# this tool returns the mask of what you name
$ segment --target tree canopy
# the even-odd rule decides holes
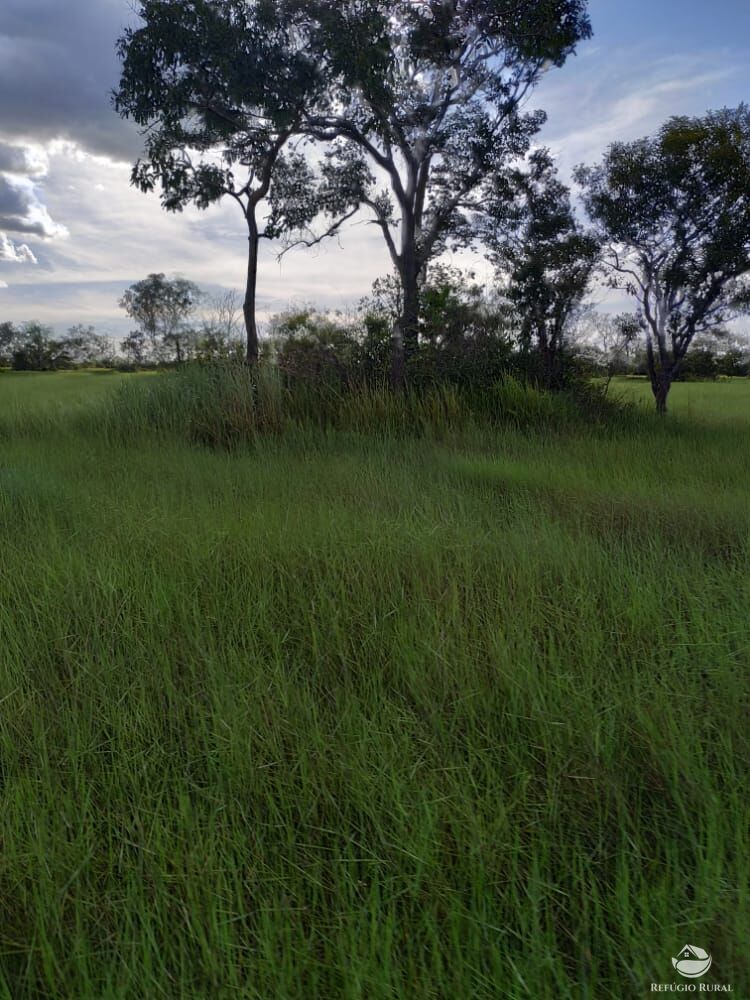
[[[577,178],[584,190],[584,203],[604,245],[608,278],[611,285],[623,289],[636,298],[646,331],[648,364],[653,393],[660,412],[665,412],[670,386],[680,371],[694,337],[722,326],[743,303],[750,271],[750,109],[743,104],[737,108],[714,111],[701,118],[677,117],[670,119],[654,137],[610,146],[600,165],[578,168]]]
[[[512,171],[492,194],[485,209],[482,234],[507,297],[516,312],[521,342],[528,351],[534,345],[541,364],[540,378],[547,388],[559,388],[563,381],[563,348],[568,325],[587,293],[599,252],[598,242],[592,233],[585,231],[576,219],[568,189],[559,179],[554,162],[548,150],[539,149],[528,158],[528,168]]]
[[[394,379],[402,382],[406,360],[418,342],[419,291],[428,263],[449,246],[466,246],[475,239],[470,216],[482,208],[487,180],[524,152],[545,118],[542,112],[523,112],[521,104],[547,67],[563,64],[578,42],[591,33],[586,0],[530,0],[522,5],[508,0],[359,0],[347,3],[331,0],[141,0],[139,10],[144,26],[126,32],[119,46],[124,68],[115,107],[146,128],[146,157],[135,167],[132,180],[146,192],[160,186],[164,207],[176,211],[191,202],[203,208],[227,195],[241,203],[250,235],[246,308],[249,359],[257,357],[257,329],[254,316],[258,240],[306,228],[322,210],[334,220],[328,234],[359,205],[366,206],[381,229],[403,288],[403,311],[395,332]],[[285,152],[290,142],[302,137],[327,142],[328,150],[319,178],[300,151]],[[264,230],[257,218],[258,205],[270,201],[269,225]]]
[[[147,342],[153,351],[172,353],[178,363],[185,359],[185,342],[189,334],[188,321],[196,310],[201,298],[200,289],[193,283],[182,278],[169,279],[163,274],[151,274],[145,279],[136,283],[126,290],[120,305],[137,324],[142,337],[139,343]],[[127,346],[135,353],[136,338]]]
[[[180,212],[188,203],[203,209],[227,196],[239,204],[247,224],[249,248],[245,305],[248,361],[255,362],[258,356],[256,305],[259,240],[275,240],[306,229],[321,212],[346,216],[353,202],[346,185],[356,181],[350,170],[340,174],[330,168],[317,176],[308,158],[292,145],[306,116],[326,92],[323,79],[292,5],[249,0],[140,0],[138,11],[143,25],[126,31],[119,43],[123,74],[113,100],[118,111],[144,127],[145,155],[133,168],[132,182],[146,193],[158,189],[165,209]]]
[[[333,143],[330,156],[347,164],[360,160],[369,167],[362,199],[382,232],[403,287],[403,309],[397,329],[394,372],[397,382],[403,378],[405,362],[418,345],[420,290],[429,262],[449,247],[467,246],[476,238],[471,216],[482,211],[491,179],[524,153],[545,119],[543,112],[524,112],[522,103],[547,67],[562,65],[580,40],[591,35],[586,0],[530,0],[523,4],[501,0],[438,0],[416,4],[407,0],[366,0],[344,4],[321,1],[306,3],[314,52],[322,54],[335,99],[333,112],[313,118],[314,134]]]

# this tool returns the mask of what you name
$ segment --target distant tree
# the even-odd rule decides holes
[[[80,366],[93,366],[98,365],[104,367],[111,365],[114,359],[114,352],[112,342],[105,336],[98,334],[93,326],[79,324],[70,328],[62,341],[65,350],[72,364]]]
[[[750,271],[750,108],[744,106],[712,112],[701,118],[672,118],[655,137],[611,146],[598,166],[578,168],[577,178],[584,190],[584,202],[606,248],[605,259],[610,285],[624,289],[638,301],[646,335],[647,368],[658,413],[666,413],[671,384],[678,377],[694,339],[721,326],[744,302],[747,292],[743,283]]]
[[[717,354],[717,374],[732,377],[747,377],[750,372],[750,343],[746,336],[730,336],[722,344],[720,350]]]
[[[13,352],[13,348],[18,336],[18,331],[13,323],[7,321],[0,324],[0,365],[5,365],[9,364]]]
[[[51,328],[34,321],[22,325],[15,340],[12,361],[13,369],[19,371],[51,371],[72,366],[64,342],[55,339]]]
[[[680,369],[679,380],[713,379],[719,376],[742,377],[748,375],[748,363],[750,359],[750,346],[745,338],[725,328],[719,328],[708,334],[696,336]]]
[[[202,294],[196,284],[183,279],[167,279],[164,274],[152,274],[127,289],[120,303],[130,318],[135,320],[155,356],[173,356],[178,364],[185,360],[192,333],[189,321],[197,309]]]
[[[202,210],[228,196],[240,205],[248,230],[248,263],[244,308],[248,363],[255,364],[259,355],[256,297],[260,240],[279,240],[297,233],[308,244],[335,232],[343,218],[353,214],[360,185],[355,171],[327,167],[320,178],[293,141],[301,136],[306,113],[328,90],[294,3],[239,0],[140,0],[137,9],[143,25],[126,31],[119,43],[123,74],[114,97],[116,110],[145,128],[145,158],[135,165],[131,181],[145,193],[160,188],[163,207],[176,213],[191,203]],[[309,227],[322,211],[335,220],[320,238],[309,234]]]
[[[141,365],[146,364],[149,356],[149,348],[148,337],[141,329],[132,331],[122,340],[121,347],[122,351],[127,359],[135,365]]]
[[[381,230],[401,285],[401,311],[394,329],[393,382],[403,384],[409,359],[416,354],[419,341],[420,290],[426,279],[428,265],[447,248],[471,245],[476,234],[470,217],[484,207],[488,182],[511,161],[524,153],[545,119],[544,112],[523,112],[524,101],[547,68],[562,65],[580,40],[591,35],[585,0],[527,0],[523,4],[489,0],[359,0],[355,4],[333,0],[299,0],[311,22],[312,50],[320,59],[336,101],[330,112],[313,119],[313,134],[332,143],[330,156],[365,180],[362,201]]]
[[[240,326],[241,308],[236,291],[232,290],[213,297],[209,303],[209,308],[204,316],[198,333],[196,345],[196,356],[203,361],[213,361],[235,359],[240,359],[242,355]]]
[[[568,188],[561,182],[549,151],[541,148],[529,157],[527,170],[515,170],[503,177],[487,201],[481,223],[483,240],[496,267],[501,288],[517,314],[522,348],[535,351],[538,357],[540,378],[547,389],[560,389],[564,381],[563,359],[567,332],[588,291],[599,254],[597,238],[582,228],[575,216]],[[516,196],[509,199],[509,190]]]
[[[637,315],[630,313],[624,313],[617,315],[609,315],[591,310],[583,313],[575,325],[571,347],[579,359],[583,359],[597,374],[605,378],[604,391],[608,391],[614,377],[631,372],[635,359],[635,349],[642,336],[642,323]]]

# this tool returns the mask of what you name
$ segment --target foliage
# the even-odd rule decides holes
[[[320,212],[346,217],[352,209],[351,173],[328,169],[320,178],[294,141],[299,138],[304,116],[326,93],[323,80],[299,23],[285,4],[231,0],[139,0],[140,27],[127,29],[118,45],[123,69],[114,104],[119,112],[146,128],[146,156],[133,167],[132,182],[145,193],[159,188],[164,209],[180,212],[188,203],[204,209],[228,196],[240,206],[248,228],[249,248],[245,312],[248,362],[255,363],[260,351],[255,311],[259,239],[275,240],[306,232]],[[327,234],[334,233],[340,221],[334,221]],[[259,214],[265,205],[265,221]]]
[[[448,247],[464,247],[476,239],[471,214],[483,211],[488,185],[505,170],[509,161],[523,154],[544,120],[543,112],[523,112],[523,101],[547,65],[562,65],[577,43],[591,33],[584,0],[539,0],[507,6],[484,0],[461,0],[415,4],[409,0],[367,0],[354,4],[306,1],[300,4],[309,13],[313,51],[321,54],[335,104],[330,113],[311,118],[312,134],[331,143],[329,157],[343,169],[358,169],[364,188],[359,199],[382,232],[402,287],[402,310],[395,328],[394,380],[403,381],[407,359],[418,348],[419,290],[429,263]]]
[[[508,308],[493,299],[474,279],[473,275],[445,265],[435,265],[421,291],[423,306],[420,318],[420,346],[412,361],[411,382],[416,387],[433,384],[456,385],[483,390],[491,387],[513,368],[511,318]],[[366,385],[382,387],[389,381],[391,360],[390,341],[400,310],[400,284],[394,276],[375,281],[372,294],[360,302],[358,316],[324,315],[312,308],[292,310],[274,318],[271,325],[273,352],[282,372],[289,378],[345,386]]]
[[[750,194],[750,109],[746,105],[709,113],[702,118],[671,118],[655,137],[612,145],[599,166],[578,168],[577,176],[584,189],[584,203],[607,249],[605,258],[610,284],[627,290],[637,300],[645,327],[648,369],[658,410],[665,413],[671,383],[679,374],[694,338],[722,326],[742,301],[744,281],[750,273],[750,214],[747,209]]]
[[[18,332],[14,324],[8,321],[0,322],[0,367],[9,364],[14,344],[18,336]]]
[[[18,371],[52,371],[76,367],[109,367],[114,364],[114,348],[110,339],[97,333],[94,327],[79,325],[72,327],[63,337],[56,337],[52,328],[32,320],[17,327],[10,323],[0,325],[0,359]]]
[[[181,278],[167,279],[164,274],[152,274],[126,290],[120,304],[130,318],[138,323],[138,332],[130,335],[124,346],[136,361],[143,359],[147,350],[157,359],[174,358],[178,364],[187,358],[188,344],[192,337],[192,330],[189,323],[201,300],[202,293],[196,284]]]
[[[325,316],[310,307],[286,312],[274,318],[271,323],[271,338],[277,364],[282,375],[290,382],[300,381],[332,387],[349,385],[359,378],[359,331],[354,323],[348,322],[340,316]]]
[[[593,234],[584,231],[576,219],[567,187],[559,180],[556,167],[548,149],[538,149],[529,156],[526,169],[516,169],[494,190],[485,210],[481,231],[504,293],[519,318],[519,332],[522,349],[535,354],[538,379],[548,389],[561,389],[565,381],[564,358],[569,328],[587,293],[599,253],[599,245]],[[514,193],[512,201],[508,196],[508,184]]]
[[[70,365],[77,367],[110,367],[114,364],[115,354],[113,342],[109,337],[98,334],[92,325],[77,324],[69,329],[64,339],[64,348]]]

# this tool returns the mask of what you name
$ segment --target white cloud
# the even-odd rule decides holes
[[[27,244],[14,244],[5,233],[0,232],[0,263],[17,263],[36,264],[37,260],[34,254]]]
[[[0,230],[17,234],[32,235],[45,240],[66,237],[68,233],[66,227],[55,222],[41,199],[43,182],[49,169],[49,159],[43,147],[26,144],[10,144],[0,141]],[[11,253],[6,250],[6,259]]]

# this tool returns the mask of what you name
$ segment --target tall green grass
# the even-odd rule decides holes
[[[750,469],[746,425],[624,424],[616,431],[578,418],[553,431],[548,418],[532,419],[509,387],[500,419],[482,425],[474,412],[449,435],[444,412],[413,437],[399,416],[394,432],[367,433],[336,409],[305,436],[300,399],[280,402],[281,430],[247,437],[195,433],[215,421],[202,402],[155,375],[145,396],[133,378],[124,391],[45,423],[33,405],[0,426],[0,643],[0,996],[95,998],[600,998],[642,997],[654,982],[677,982],[670,960],[687,941],[710,950],[714,963],[704,983],[732,982],[736,996],[747,996],[749,914],[748,708]],[[361,408],[413,407],[373,395]]]
[[[288,381],[272,366],[253,372],[240,365],[194,366],[146,379],[129,379],[109,398],[107,406],[91,412],[83,427],[93,424],[96,433],[120,442],[137,440],[144,435],[159,435],[205,445],[231,448],[296,431],[351,432],[385,440],[408,437],[437,437],[464,432],[481,432],[485,426],[536,427],[554,431],[587,424],[611,426],[616,416],[620,425],[638,423],[637,410],[605,399],[595,388],[580,387],[577,392],[555,397],[509,377],[489,390],[471,392],[439,384],[416,391],[395,394],[387,387],[358,386],[350,388],[334,383],[311,384],[308,380]]]

